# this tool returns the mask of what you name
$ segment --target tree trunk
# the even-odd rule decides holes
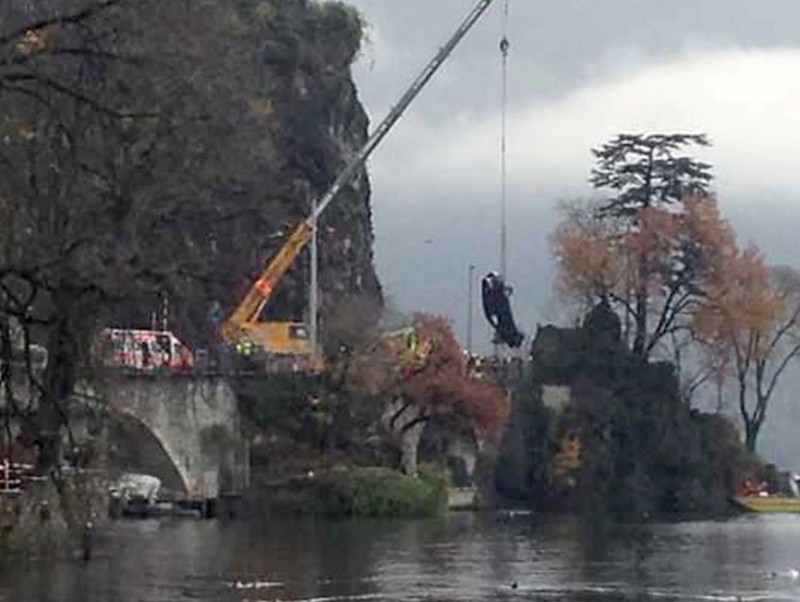
[[[53,403],[41,399],[38,414],[37,434],[38,448],[36,471],[38,475],[45,475],[49,473],[60,465],[61,455],[62,428],[64,422]]]
[[[644,359],[646,356],[647,316],[647,294],[644,285],[644,277],[643,270],[640,269],[640,273],[639,277],[642,282],[639,286],[636,295],[635,320],[635,328],[634,341],[632,351],[635,356]]]
[[[749,452],[754,454],[756,452],[756,448],[757,440],[760,428],[756,424],[752,422],[745,423],[745,446],[748,451]]]
[[[648,296],[647,286],[649,279],[649,273],[648,258],[644,250],[640,248],[638,260],[638,280],[636,284],[635,303],[635,331],[632,351],[634,355],[642,359],[646,359]],[[639,210],[637,219],[641,228],[641,212],[651,206],[654,151],[652,145],[648,152],[647,167],[645,179],[644,195],[642,199],[642,206]]]
[[[64,316],[58,318],[48,338],[48,363],[44,376],[43,390],[39,400],[37,419],[39,453],[37,463],[37,472],[45,475],[60,465],[62,453],[62,441],[69,411],[69,401],[74,389],[77,355],[76,345],[72,335],[72,329],[65,311]]]
[[[385,425],[399,440],[401,456],[400,462],[403,472],[413,476],[417,475],[418,459],[418,446],[427,421],[420,406],[413,404],[408,404],[401,398],[397,398],[390,403],[382,419]]]
[[[426,425],[425,421],[416,423],[402,433],[401,461],[401,466],[404,473],[411,476],[416,476],[418,468],[418,449],[422,434]]]

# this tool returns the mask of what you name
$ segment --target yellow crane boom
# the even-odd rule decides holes
[[[247,326],[258,322],[259,317],[266,303],[271,299],[276,287],[294,263],[298,255],[311,239],[313,228],[309,221],[304,221],[295,230],[268,264],[262,274],[253,284],[239,305],[222,326],[222,336],[227,342],[234,343],[244,338],[248,338],[248,334],[253,330]]]

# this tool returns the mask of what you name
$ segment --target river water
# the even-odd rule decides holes
[[[699,522],[591,529],[567,522],[540,522],[521,514],[480,515],[465,513],[428,521],[276,521],[258,526],[240,522],[176,520],[118,521],[97,545],[92,561],[51,561],[16,558],[0,561],[0,600],[11,602],[179,602],[195,600],[229,602],[289,601],[326,602],[353,600],[423,601],[512,601],[535,600],[573,601],[652,600],[800,600],[800,535],[800,516],[747,517],[721,522]]]

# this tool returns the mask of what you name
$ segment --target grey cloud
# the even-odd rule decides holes
[[[586,80],[615,71],[627,63],[662,60],[686,51],[709,47],[765,48],[800,45],[800,4],[794,0],[669,0],[562,0],[558,2],[510,0],[511,68],[516,76],[512,85],[514,102],[524,102],[534,97],[554,97],[586,84]],[[359,71],[363,91],[370,106],[382,115],[397,93],[474,4],[473,0],[351,0],[363,13],[373,30],[374,48],[366,51]],[[440,80],[426,95],[431,101],[425,111],[448,111],[447,97],[458,97],[459,105],[492,111],[497,99],[498,42],[501,28],[500,0],[496,4],[449,61],[446,69],[459,84],[456,90]]]

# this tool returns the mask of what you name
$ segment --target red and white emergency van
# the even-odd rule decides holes
[[[181,342],[175,335],[168,331],[126,329],[106,328],[101,331],[99,338],[99,349],[104,365],[115,366],[147,371],[160,369],[183,370],[191,370],[195,364],[194,356],[188,347]]]

